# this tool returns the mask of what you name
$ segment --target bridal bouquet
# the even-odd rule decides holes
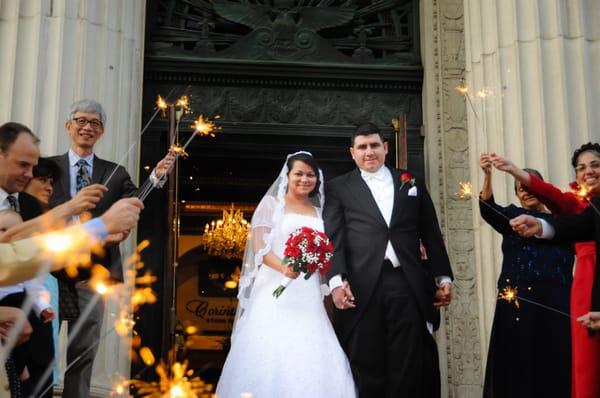
[[[317,271],[322,275],[326,274],[330,267],[334,248],[329,239],[325,234],[308,227],[301,227],[291,233],[286,242],[284,253],[284,257],[282,261],[284,265],[291,265],[294,271],[304,273],[304,279],[307,280]],[[274,298],[278,298],[293,279],[285,277],[281,282],[279,287],[273,293]]]

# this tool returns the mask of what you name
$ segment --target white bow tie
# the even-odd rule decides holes
[[[371,173],[361,172],[361,175],[364,181],[368,182],[369,181],[384,181],[384,177],[382,174],[378,173]]]

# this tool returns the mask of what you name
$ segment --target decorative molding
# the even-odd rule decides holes
[[[322,64],[318,66],[277,63],[237,62],[230,60],[221,60],[195,61],[173,58],[168,59],[146,56],[145,81],[152,82],[176,82],[184,84],[251,86],[322,89],[343,89],[389,91],[404,91],[420,93],[423,75],[421,67],[371,68],[359,67],[344,67]]]
[[[426,141],[432,197],[435,202],[455,275],[453,303],[443,313],[442,325],[437,335],[442,365],[442,375],[446,377],[445,396],[460,398],[480,397],[482,392],[483,371],[477,282],[472,201],[459,200],[455,195],[459,181],[469,180],[470,170],[470,151],[465,110],[465,99],[455,89],[465,76],[464,25],[463,0],[433,0],[424,5],[424,29],[430,28],[424,36],[425,69],[425,99]]]
[[[418,17],[418,0],[406,0],[375,2],[368,0],[350,2],[339,0],[312,3],[299,0],[281,0],[265,3],[257,3],[233,0],[217,0],[209,2],[193,2],[186,0],[163,0],[154,3],[147,49],[148,53],[160,57],[178,56],[196,60],[211,58],[258,60],[263,62],[282,61],[310,63],[336,63],[341,64],[420,65],[420,55],[418,49],[419,37],[416,29]]]

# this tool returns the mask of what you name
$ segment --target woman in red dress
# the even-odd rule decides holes
[[[572,335],[572,398],[600,398],[600,334],[591,333],[574,319],[587,314],[592,310],[592,289],[596,267],[596,253],[595,242],[576,243],[575,248],[577,257],[571,295],[571,314],[573,318],[571,323]],[[588,143],[582,146],[573,153],[572,164],[575,170],[576,180],[571,186],[573,191],[563,192],[551,184],[543,181],[534,175],[530,174],[515,166],[512,162],[497,155],[492,155],[492,160],[495,167],[510,174],[528,188],[529,192],[534,195],[549,208],[553,214],[567,214],[580,213],[590,205],[586,198],[600,194],[600,145]]]

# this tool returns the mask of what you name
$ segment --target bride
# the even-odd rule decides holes
[[[356,398],[355,388],[348,361],[339,343],[325,311],[319,276],[317,272],[307,280],[282,263],[285,243],[290,233],[303,225],[323,232],[323,221],[321,215],[323,200],[323,179],[321,171],[310,153],[302,151],[288,156],[279,176],[259,204],[251,221],[252,229],[246,249],[238,297],[239,303],[232,335],[232,345],[216,390],[218,398],[239,398],[243,392],[251,393],[254,398],[306,398]],[[294,279],[277,299],[272,294],[285,276]]]

